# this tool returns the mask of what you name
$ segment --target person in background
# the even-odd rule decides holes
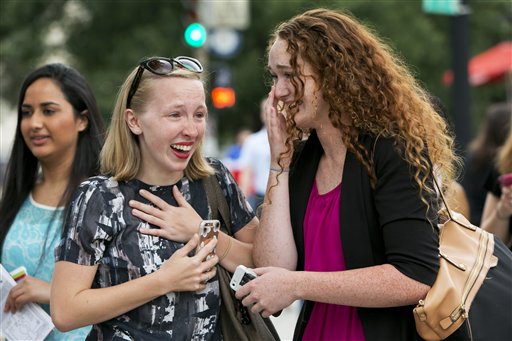
[[[469,202],[464,189],[461,184],[457,181],[453,180],[451,184],[447,185],[445,192],[447,203],[450,209],[456,211],[461,214],[469,220],[470,218],[470,209]]]
[[[9,272],[23,265],[29,273],[9,292],[3,312],[17,312],[28,302],[39,303],[49,314],[50,290],[54,265],[54,249],[60,241],[64,212],[80,182],[89,177],[98,173],[98,161],[104,135],[104,124],[93,93],[83,76],[71,67],[61,64],[47,64],[31,72],[25,79],[21,87],[18,105],[18,121],[11,155],[8,163],[0,206],[0,245],[1,263]],[[48,335],[47,340],[83,340],[91,328],[83,328],[67,333],[61,333],[55,329]]]
[[[266,97],[260,102],[259,111],[259,116],[262,124],[262,128],[248,137],[242,147],[239,163],[242,169],[240,177],[240,187],[244,193],[248,198],[249,204],[256,211],[263,201],[267,185],[268,175],[268,170],[270,166],[270,149],[265,122],[264,108]]]
[[[63,238],[56,252],[56,264],[52,289],[52,318],[58,329],[69,330],[93,323],[88,340],[223,340],[218,321],[221,302],[215,264],[219,264],[232,273],[238,264],[253,266],[251,253],[253,237],[258,221],[226,167],[218,160],[204,157],[202,153],[208,112],[205,102],[205,90],[201,75],[203,68],[197,59],[182,56],[174,58],[154,57],[144,59],[130,74],[120,89],[107,138],[100,157],[102,175],[91,178],[81,184],[65,221]],[[214,175],[225,195],[230,214],[232,236],[222,233],[194,255],[199,239],[197,234],[202,219],[213,219],[213,213],[201,179]],[[205,259],[215,247],[217,256]]]
[[[439,266],[437,225],[439,204],[433,179],[433,163],[443,189],[456,175],[457,159],[453,152],[453,139],[444,120],[433,107],[428,93],[420,87],[406,67],[377,36],[351,16],[334,10],[314,9],[296,16],[277,27],[269,42],[268,69],[273,80],[265,112],[271,155],[268,184],[260,224],[256,236],[253,255],[258,277],[237,290],[236,295],[244,305],[266,317],[279,311],[296,300],[305,299],[294,337],[301,340],[419,340],[411,310],[427,293],[436,278]]]
[[[510,131],[510,125],[512,113],[512,108],[510,104],[504,103],[494,103],[487,108],[484,121],[477,136],[470,144],[465,163],[463,178],[461,183],[464,188],[469,201],[471,216],[470,221],[474,224],[479,226],[483,223],[482,214],[488,191],[485,187],[485,182],[494,166],[498,149],[504,144]]]
[[[509,178],[512,178],[512,132],[510,132],[504,145],[500,148],[497,159],[497,170],[492,171],[488,177],[485,186],[488,190],[482,217],[482,228],[496,235],[512,250],[512,180]],[[508,175],[509,180],[500,181],[499,175]]]
[[[452,179],[451,183],[447,184],[444,193],[448,205],[450,210],[454,210],[463,215],[469,220],[471,215],[469,201],[466,194],[464,187],[456,179]],[[447,113],[446,108],[439,98],[436,96],[431,96],[432,105],[437,112],[442,117],[446,120],[447,124],[450,128],[450,134],[454,135],[453,131],[453,127],[448,117]]]
[[[239,163],[242,146],[246,138],[251,134],[251,130],[244,128],[238,131],[236,135],[236,139],[235,143],[231,145],[226,149],[224,157],[222,161],[231,173],[233,177],[238,184],[240,183],[240,178],[241,168]]]

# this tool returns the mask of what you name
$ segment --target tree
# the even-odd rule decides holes
[[[40,60],[46,51],[45,42],[46,33],[51,23],[62,16],[65,0],[58,0],[49,2],[35,1],[27,3],[14,0],[2,0],[0,6],[0,96],[12,106],[16,103],[19,89],[22,81],[28,71],[40,64]]]
[[[57,24],[61,26],[67,38],[64,45],[70,57],[67,61],[85,75],[95,90],[102,111],[108,121],[119,86],[142,57],[155,55],[168,56],[188,55],[193,56],[198,52],[182,42],[186,21],[186,7],[192,1],[137,0],[80,0],[26,1],[4,0],[0,3],[0,70],[1,74],[0,95],[12,104],[16,102],[19,85],[27,72],[48,59],[48,53],[59,48],[45,43],[46,33]],[[274,27],[280,22],[307,9],[317,7],[338,8],[352,12],[359,19],[374,29],[378,36],[391,45],[414,71],[416,76],[427,89],[448,105],[450,98],[450,88],[444,86],[441,81],[443,72],[450,68],[450,56],[449,17],[424,13],[421,8],[421,1],[346,1],[298,0],[292,1],[260,0],[250,2],[251,22],[249,28],[241,32],[243,36],[242,48],[237,55],[225,60],[210,56],[210,75],[214,73],[216,65],[228,62],[232,71],[237,100],[234,107],[216,111],[210,106],[211,115],[216,121],[222,143],[232,138],[239,127],[246,126],[258,129],[259,101],[270,91],[265,69],[267,40]],[[470,2],[470,39],[472,56],[502,40],[510,40],[512,35],[512,9],[508,0],[487,2],[474,0]],[[504,84],[472,89],[472,114],[478,124],[486,105],[492,100],[505,98]]]

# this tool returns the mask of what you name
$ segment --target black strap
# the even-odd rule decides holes
[[[219,214],[224,223],[223,225],[221,223],[221,231],[223,226],[226,229],[222,232],[224,232],[231,236],[231,223],[228,205],[217,178],[214,174],[203,179],[204,186],[206,193],[208,202],[212,210],[213,217],[218,218]]]

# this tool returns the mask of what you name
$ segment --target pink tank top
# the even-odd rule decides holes
[[[340,222],[339,215],[341,184],[326,194],[319,195],[315,180],[309,199],[304,221],[305,267],[305,271],[327,272],[332,271],[342,271],[346,269],[340,235]],[[359,318],[355,307],[321,303],[316,302],[314,306],[302,340],[343,340],[348,341],[365,340],[361,322]]]

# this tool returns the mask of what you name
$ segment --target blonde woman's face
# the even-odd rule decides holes
[[[297,62],[302,74],[302,80],[304,83],[304,95],[302,99],[299,103],[298,111],[294,118],[297,127],[302,129],[315,128],[326,120],[328,122],[328,104],[323,100],[323,96],[316,83],[313,71],[310,65],[299,58]],[[281,39],[277,39],[274,43],[269,52],[268,67],[272,76],[275,89],[275,95],[277,99],[283,102],[286,106],[292,104],[295,96],[295,89],[292,82],[293,69],[290,62],[291,56],[287,49],[288,45],[287,42]]]
[[[134,134],[138,135],[142,158],[142,166],[138,178],[148,183],[158,185],[172,184],[181,178],[191,157],[198,147],[204,136],[206,126],[207,110],[203,85],[199,80],[174,77],[160,77],[152,81],[149,90],[150,94],[146,100],[144,113],[130,115],[131,110],[127,110],[127,123]]]

